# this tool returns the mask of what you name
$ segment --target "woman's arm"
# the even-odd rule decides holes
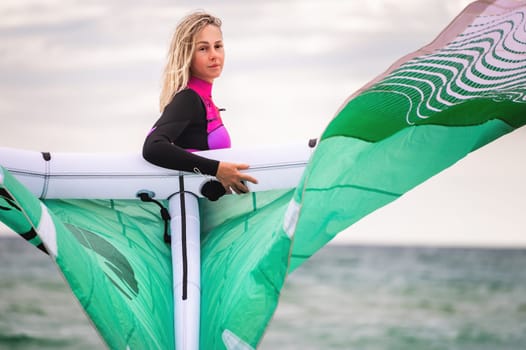
[[[143,147],[143,157],[148,161],[159,166],[176,170],[195,172],[215,176],[219,165],[218,161],[195,155],[185,149],[207,149],[206,118],[206,112],[199,96],[188,88],[178,93],[164,111],[145,141]]]
[[[221,162],[207,158],[189,152],[184,148],[195,149],[207,149],[208,145],[207,140],[206,125],[195,127],[195,120],[201,118],[206,124],[206,112],[199,96],[191,90],[183,90],[175,96],[173,100],[165,109],[163,113],[146,139],[143,148],[143,157],[148,161],[159,166],[176,170],[195,172],[215,176],[228,192],[245,193],[249,191],[244,181],[257,183],[256,179],[247,174],[240,172],[249,168],[248,164],[241,164],[226,162]],[[181,147],[182,143],[186,148]],[[193,122],[190,118],[195,118]]]
[[[171,169],[192,172],[198,172],[203,174],[215,176],[219,165],[219,161],[214,160],[196,155],[174,144],[169,137],[165,136],[170,126],[157,127],[146,139],[143,148],[143,157],[152,164]],[[173,123],[170,127],[177,127],[177,123]]]

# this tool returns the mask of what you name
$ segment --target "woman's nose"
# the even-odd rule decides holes
[[[217,50],[214,48],[213,47],[210,51],[209,59],[210,57],[210,59],[214,59],[217,58],[218,54]]]

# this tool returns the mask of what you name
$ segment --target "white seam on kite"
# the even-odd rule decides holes
[[[45,245],[47,249],[47,251],[55,257],[57,256],[57,251],[56,230],[55,225],[50,215],[46,206],[41,202],[41,217],[40,221],[36,230],[39,236]]]
[[[283,228],[289,238],[292,238],[295,232],[299,216],[301,205],[297,203],[292,199],[289,203],[287,210],[284,217]]]
[[[225,329],[222,334],[222,339],[224,344],[227,349],[228,350],[254,350],[254,348],[245,342],[241,339],[235,334],[231,331],[227,329]]]

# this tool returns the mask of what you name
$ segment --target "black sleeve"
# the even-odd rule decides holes
[[[165,108],[159,120],[155,123],[153,131],[147,136],[143,148],[143,158],[152,164],[171,169],[192,172],[196,169],[203,174],[215,176],[219,165],[219,161],[214,160],[199,156],[185,150],[184,148],[208,150],[206,127],[206,112],[200,97],[193,90],[187,89],[178,93]]]

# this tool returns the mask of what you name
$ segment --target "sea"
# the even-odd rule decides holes
[[[307,350],[334,349],[381,350],[441,349],[470,350],[526,350],[526,249],[457,248],[386,246],[328,245],[288,277],[275,315],[258,349]],[[52,262],[48,257],[18,237],[0,237],[0,349],[105,349],[104,345]]]

